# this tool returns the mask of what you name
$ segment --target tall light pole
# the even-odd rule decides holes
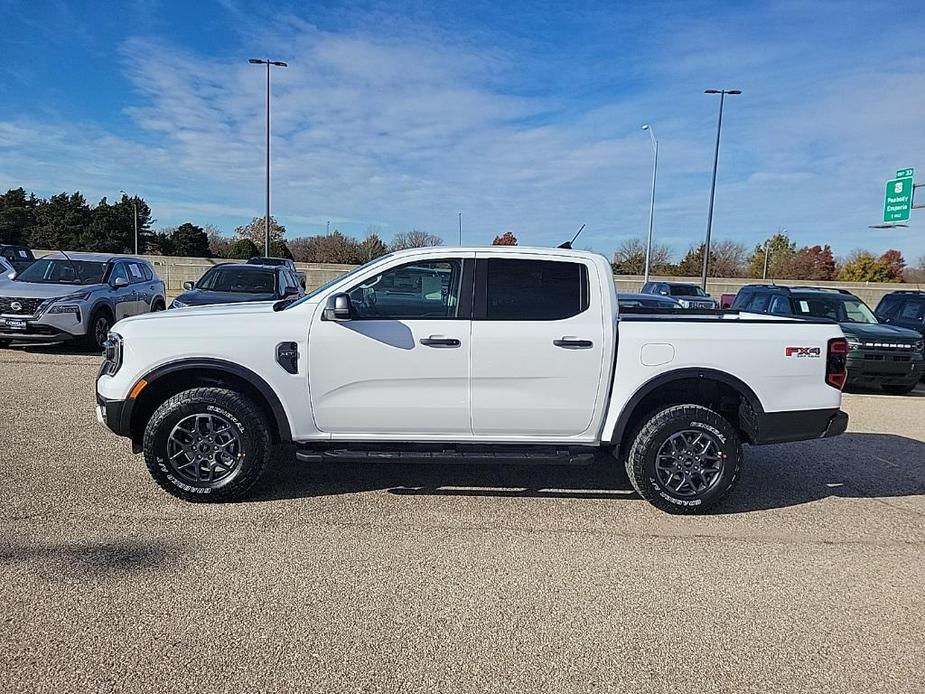
[[[462,247],[462,214],[460,211],[458,214],[458,245]]]
[[[272,61],[268,59],[249,59],[249,63],[266,65],[266,192],[265,237],[265,256],[270,256],[270,70],[271,66],[282,67],[288,67],[287,62],[277,61]]]
[[[725,95],[740,95],[742,90],[724,90],[708,89],[703,93],[710,94],[720,94],[720,103],[715,147],[707,225],[704,252],[702,276],[702,289],[706,291],[711,242],[714,205],[720,140]]]
[[[137,198],[133,196],[131,199],[134,213],[134,254],[138,256],[139,250],[138,223]],[[124,190],[119,190],[123,195],[127,196]]]
[[[644,278],[644,282],[649,283],[651,253],[654,217],[656,186],[658,158],[658,141],[650,124],[643,124],[642,129],[648,131],[653,146],[654,156],[652,183],[650,202],[649,220],[645,259]]]

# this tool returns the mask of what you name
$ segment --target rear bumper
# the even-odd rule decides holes
[[[755,418],[755,429],[752,433],[752,444],[770,444],[830,437],[840,435],[846,430],[848,422],[848,414],[837,408],[825,409],[790,411],[757,414]]]

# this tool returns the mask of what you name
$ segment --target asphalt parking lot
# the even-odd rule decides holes
[[[127,442],[102,431],[94,417],[93,383],[100,358],[52,347],[0,350],[0,462],[3,523],[0,532],[0,674],[5,692],[179,691],[456,692],[496,691],[925,692],[925,597],[925,388],[903,398],[862,392],[845,396],[850,431],[837,439],[747,449],[746,473],[732,498],[712,516],[681,518],[664,515],[631,494],[625,477],[601,464],[587,468],[542,468],[290,463],[283,449],[251,501],[221,506],[183,504],[157,488]]]

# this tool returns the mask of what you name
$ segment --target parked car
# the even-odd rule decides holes
[[[726,496],[741,473],[743,445],[829,437],[844,432],[848,417],[840,408],[847,344],[838,326],[826,320],[748,320],[734,314],[620,315],[611,266],[604,256],[582,251],[497,246],[486,248],[420,248],[391,253],[352,270],[289,305],[258,303],[192,308],[122,322],[111,334],[97,384],[97,418],[117,434],[130,438],[157,484],[188,502],[235,500],[249,490],[265,470],[274,441],[293,443],[295,457],[304,462],[325,460],[590,463],[602,448],[622,461],[638,494],[663,510],[684,514],[708,508]]]
[[[654,295],[669,296],[678,300],[683,308],[692,309],[718,309],[718,303],[700,287],[694,284],[673,282],[648,282],[641,288],[641,293]]]
[[[646,309],[673,309],[678,310],[684,308],[678,300],[671,297],[651,294],[633,293],[617,293],[618,307],[622,310],[627,310],[631,312],[639,312]]]
[[[17,273],[16,269],[12,266],[8,260],[3,257],[0,257],[0,280],[10,280],[14,279]]]
[[[27,246],[21,245],[10,245],[0,245],[0,256],[8,262],[18,274],[36,260],[32,252]]]
[[[97,253],[56,253],[39,258],[17,275],[14,280],[0,285],[0,347],[6,347],[13,340],[41,341],[45,342],[76,341],[91,349],[101,350],[110,328],[121,319],[147,312],[164,310],[165,304],[165,287],[145,260]]]
[[[914,330],[925,337],[925,291],[918,290],[910,291],[906,290],[893,292],[884,296],[879,303],[874,313],[882,323]]]
[[[773,285],[748,285],[739,291],[733,308],[754,313],[765,313],[779,316],[823,318],[837,322],[848,340],[848,383],[854,385],[880,386],[890,394],[906,394],[915,387],[925,369],[923,337],[920,333],[900,327],[880,323],[875,315],[860,298],[843,289],[824,289],[813,287],[788,287]]]
[[[290,269],[284,266],[271,266],[235,263],[223,263],[210,268],[198,282],[184,282],[184,291],[170,305],[171,309],[204,305],[262,301],[277,301],[283,299],[300,297],[304,293],[298,279]]]
[[[282,266],[287,268],[299,278],[301,287],[305,288],[306,284],[306,274],[298,270],[293,260],[284,258],[264,257],[253,257],[247,260],[247,264],[254,264],[272,266]]]

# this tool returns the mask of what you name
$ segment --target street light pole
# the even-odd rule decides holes
[[[724,90],[708,89],[703,93],[710,94],[720,94],[720,103],[713,166],[707,225],[704,252],[702,276],[702,289],[706,291],[710,252],[713,217],[718,160],[724,103],[725,95],[740,95],[742,90]]]
[[[764,255],[763,280],[766,280],[767,278],[769,259],[769,240],[766,240],[764,248]]]
[[[271,133],[270,128],[270,70],[271,66],[282,67],[288,67],[287,62],[277,61],[272,61],[268,59],[249,59],[249,63],[266,65],[266,188],[265,192],[266,202],[265,225],[265,256],[270,256],[270,182],[271,178],[270,169]]]
[[[462,247],[462,214],[460,211],[458,214],[458,245]]]
[[[644,278],[645,283],[649,283],[651,250],[653,232],[656,186],[658,159],[658,141],[650,124],[643,124],[642,129],[648,131],[652,142],[654,153],[654,157],[651,193],[648,230],[645,259]]]

